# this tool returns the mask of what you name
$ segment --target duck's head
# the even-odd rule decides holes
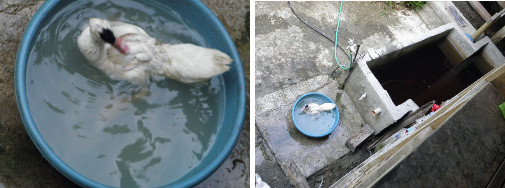
[[[309,109],[313,108],[318,105],[314,103],[308,103],[310,104],[306,104],[301,110],[302,111],[309,111]]]
[[[121,40],[121,38],[115,36],[108,21],[97,18],[90,18],[89,23],[90,31],[95,38],[103,42],[108,43],[118,50],[121,54],[126,54],[130,51],[129,50],[128,46]]]

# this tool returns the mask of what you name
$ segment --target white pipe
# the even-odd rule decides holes
[[[377,108],[373,110],[372,109],[372,114],[375,116],[381,113],[381,108]]]

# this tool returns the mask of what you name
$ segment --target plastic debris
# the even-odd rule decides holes
[[[499,108],[501,112],[503,117],[505,118],[505,102],[501,104],[500,103]]]
[[[372,115],[374,115],[375,116],[380,114],[381,112],[381,108],[377,107],[379,108],[375,108],[377,109],[372,110]]]
[[[403,128],[394,135],[394,138],[395,140],[400,138],[408,136],[410,133],[415,131],[417,129],[413,126],[409,128]]]
[[[266,182],[262,181],[261,177],[256,173],[255,176],[255,180],[256,188],[270,188],[270,187]]]
[[[438,110],[440,107],[441,109],[441,105],[433,104],[432,107],[432,112],[434,112]]]
[[[366,97],[367,93],[365,93],[357,100],[361,100]]]

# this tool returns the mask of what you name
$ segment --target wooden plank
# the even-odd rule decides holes
[[[458,110],[459,110],[462,105],[466,103],[469,99],[468,97],[468,99],[461,101],[455,101],[458,103],[451,106],[453,108],[447,108],[449,109],[431,122],[427,125],[429,126],[434,130],[436,129],[444,123]]]
[[[505,26],[503,27],[492,36],[491,39],[494,44],[496,44],[502,40],[505,36]]]
[[[488,81],[492,83],[497,89],[500,93],[501,94],[505,96],[505,63],[494,69],[487,74],[485,75],[488,75],[486,79],[486,81]]]
[[[490,13],[484,8],[480,2],[476,1],[470,1],[468,2],[472,8],[478,12],[480,16],[485,20],[483,21],[488,21],[491,17]]]

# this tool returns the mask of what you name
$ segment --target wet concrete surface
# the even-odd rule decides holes
[[[42,5],[43,1],[9,0],[0,0],[0,106],[0,187],[78,187],[61,174],[46,161],[36,148],[25,130],[18,111],[14,90],[14,71],[17,48],[24,32],[31,18],[38,8]],[[249,52],[249,1],[245,0],[228,1],[222,0],[204,0],[203,2],[216,14],[228,31],[236,45],[243,64],[247,86],[246,116],[240,136],[232,152],[220,167],[211,175],[196,187],[249,187],[249,143],[250,137],[249,126]]]

